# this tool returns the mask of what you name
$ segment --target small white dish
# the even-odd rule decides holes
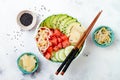
[[[21,29],[26,30],[30,30],[35,26],[37,21],[37,17],[36,14],[28,10],[24,10],[20,12],[17,17],[17,23],[20,27]],[[20,19],[23,14],[26,14],[24,13],[30,14],[32,17],[32,21],[30,25],[26,26],[21,23]]]

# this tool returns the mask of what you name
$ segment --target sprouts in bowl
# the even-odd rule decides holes
[[[101,26],[97,28],[93,33],[93,40],[96,45],[102,47],[107,47],[111,45],[113,43],[114,39],[114,34],[111,28],[106,26]]]

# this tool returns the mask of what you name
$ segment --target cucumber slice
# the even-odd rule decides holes
[[[65,51],[66,50],[62,49],[60,50],[59,51],[59,57],[61,61],[64,61],[66,57],[65,55]]]
[[[68,56],[68,55],[74,47],[75,46],[69,46],[65,48],[65,55]]]
[[[52,52],[52,54],[51,61],[56,62],[57,62],[57,58],[56,60],[55,55],[56,52]]]
[[[57,61],[61,62],[62,61],[59,57],[59,52],[58,50],[55,54],[55,59],[56,57]]]
[[[54,57],[53,57],[50,59],[54,62],[57,62],[57,59]]]

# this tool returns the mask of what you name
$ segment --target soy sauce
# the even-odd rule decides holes
[[[28,26],[32,23],[33,19],[33,16],[32,15],[28,13],[25,13],[21,15],[20,20],[21,24],[25,25],[23,26]]]

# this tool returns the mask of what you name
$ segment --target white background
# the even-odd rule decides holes
[[[120,80],[120,50],[120,28],[119,30],[120,24],[120,4],[119,0],[0,0],[0,80]],[[16,22],[16,18],[18,13],[23,10],[30,10],[34,12],[35,12],[38,17],[38,23],[45,18],[50,15],[60,13],[66,13],[78,19],[82,24],[84,26],[87,28],[90,23],[96,15],[102,8],[103,12],[93,29],[90,35],[88,36],[86,46],[82,55],[72,63],[67,71],[64,76],[59,75],[57,76],[54,74],[60,64],[55,63],[51,63],[41,56],[36,47],[34,39],[35,28],[34,28],[30,31],[26,31],[20,30],[20,29]],[[40,62],[40,69],[35,73],[31,75],[24,75],[18,68],[16,62],[17,58],[24,52],[32,52],[36,54],[39,58]],[[102,25],[105,25],[111,27],[115,34],[115,39],[113,44],[109,47],[105,48],[97,47],[93,42],[91,36],[92,38],[92,33],[97,27]]]

